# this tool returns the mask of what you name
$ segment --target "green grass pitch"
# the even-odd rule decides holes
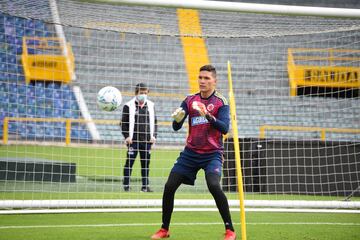
[[[0,239],[13,240],[49,240],[67,240],[71,239],[82,240],[108,240],[112,239],[129,240],[147,240],[160,226],[161,212],[149,212],[147,213],[91,213],[69,214],[36,214],[14,215],[0,215]],[[292,213],[262,213],[250,212],[246,214],[247,228],[247,240],[344,240],[358,240],[360,235],[360,218],[358,214]],[[172,220],[170,239],[177,240],[218,240],[223,239],[224,228],[218,212],[174,212]],[[238,212],[233,212],[232,215],[239,240],[241,238]]]
[[[16,182],[12,181],[0,181],[0,200],[13,199],[25,200],[40,199],[123,199],[139,197],[138,192],[126,193],[122,191],[121,183],[123,167],[125,163],[126,150],[124,148],[80,147],[45,146],[35,145],[0,145],[0,158],[33,158],[76,163],[77,167],[77,183],[73,184],[59,183]],[[168,175],[170,170],[179,154],[180,150],[170,149],[159,149],[155,148],[152,152],[152,157],[150,167],[150,178],[151,184],[155,192],[144,197],[148,198],[161,198],[164,182]],[[261,200],[266,199],[289,200],[343,200],[343,197],[284,195],[280,195],[256,194],[246,193],[246,199],[257,199]],[[194,187],[185,187],[177,193],[177,198],[194,198]],[[133,169],[132,179],[140,181],[140,162],[136,160]],[[202,189],[206,190],[203,171],[199,171],[196,186]],[[237,194],[232,193],[227,195],[229,199],[237,199]],[[211,198],[210,194],[202,194],[201,198]],[[360,198],[355,197],[351,199],[359,202]],[[31,189],[38,191],[29,191]]]
[[[152,194],[127,193],[114,191],[114,185],[118,185],[121,191],[122,168],[125,160],[125,149],[115,148],[59,147],[50,146],[4,145],[0,147],[0,157],[24,157],[44,159],[55,161],[75,162],[77,166],[77,174],[80,179],[87,179],[83,184],[80,180],[75,184],[37,183],[31,183],[0,182],[0,200],[17,199],[122,199],[145,198],[161,198],[162,184],[158,183],[158,189]],[[89,239],[93,240],[126,239],[140,240],[147,239],[160,227],[161,212],[147,212],[145,213],[93,213],[0,215],[0,240],[32,240],[53,239],[51,240],[71,239],[82,240]],[[247,212],[246,216],[247,240],[280,240],[355,240],[360,239],[360,214],[324,213],[284,213],[262,212]],[[218,240],[222,239],[224,230],[220,215],[216,212],[174,212],[171,229],[171,239],[178,240]],[[150,173],[152,178],[159,176],[167,176],[170,169],[179,153],[179,150],[167,150],[155,149],[153,153]],[[266,195],[246,193],[245,199],[267,199],[340,200],[344,198],[313,196]],[[241,240],[239,212],[233,212],[232,215],[238,235]],[[190,191],[184,193],[180,191],[175,198],[194,198],[194,193]],[[101,182],[102,188],[92,189],[88,187],[91,183]],[[237,199],[237,194],[227,194],[229,199]],[[112,185],[108,190],[105,186],[108,180]],[[134,172],[133,177],[140,177],[140,172]],[[41,187],[41,192],[28,191]],[[201,198],[211,198],[210,195],[203,194]],[[133,168],[139,168],[138,160]],[[359,201],[358,197],[351,200]],[[203,178],[200,173],[198,179]]]

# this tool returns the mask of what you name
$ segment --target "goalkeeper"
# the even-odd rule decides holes
[[[215,90],[217,80],[216,75],[216,69],[210,65],[206,65],[200,68],[198,80],[200,93],[189,96],[182,102],[181,107],[176,110],[172,115],[174,120],[172,126],[175,131],[179,131],[188,115],[189,132],[184,150],[180,154],[169,176],[164,188],[162,204],[162,224],[161,229],[154,234],[150,239],[161,239],[170,237],[169,227],[174,205],[174,197],[177,189],[182,184],[194,185],[197,173],[200,169],[204,168],[207,186],[215,201],[225,226],[225,236],[224,240],[232,240],[236,239],[236,235],[232,223],[227,199],[221,188],[220,183],[222,168],[223,150],[222,135],[227,133],[229,128],[229,107],[225,98]]]

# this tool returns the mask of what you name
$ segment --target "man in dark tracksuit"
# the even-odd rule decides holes
[[[123,183],[125,192],[130,190],[130,178],[133,165],[138,153],[140,153],[142,184],[141,192],[151,192],[149,185],[149,167],[150,163],[151,147],[156,141],[157,125],[157,120],[155,114],[154,103],[146,98],[149,91],[147,87],[143,82],[136,85],[135,92],[135,97],[126,103],[123,108],[122,119],[122,133],[125,139],[125,143],[128,147],[126,163],[124,167],[124,176]]]

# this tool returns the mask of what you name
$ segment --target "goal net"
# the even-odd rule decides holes
[[[0,132],[3,143],[0,147],[0,209],[35,208],[143,208],[160,207],[163,188],[172,167],[184,145],[187,134],[186,126],[176,133],[171,128],[171,115],[186,96],[197,91],[197,75],[200,66],[210,63],[217,68],[218,75],[217,90],[229,97],[227,62],[231,61],[237,124],[239,135],[245,207],[352,208],[359,208],[360,184],[360,19],[352,18],[283,15],[206,10],[195,10],[145,6],[136,6],[68,0],[46,1],[12,1],[0,1]],[[132,171],[129,191],[124,191],[123,182],[126,151],[120,125],[123,104],[133,98],[136,84],[145,83],[149,88],[149,99],[154,102],[157,119],[157,142],[152,146],[149,172],[150,192],[141,192],[142,182],[140,159],[136,159]],[[230,132],[224,139],[224,160],[222,186],[233,208],[239,206],[233,136]],[[195,186],[181,186],[176,195],[175,207],[197,207],[216,206],[208,193],[202,169],[198,174]],[[114,86],[121,91],[124,101],[118,110],[110,113],[100,110],[96,102],[97,93],[103,86]]]

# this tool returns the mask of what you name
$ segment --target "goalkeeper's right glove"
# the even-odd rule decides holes
[[[171,117],[178,123],[180,123],[183,119],[185,115],[185,110],[184,112],[183,108],[179,107],[181,108],[177,108],[172,114]]]

